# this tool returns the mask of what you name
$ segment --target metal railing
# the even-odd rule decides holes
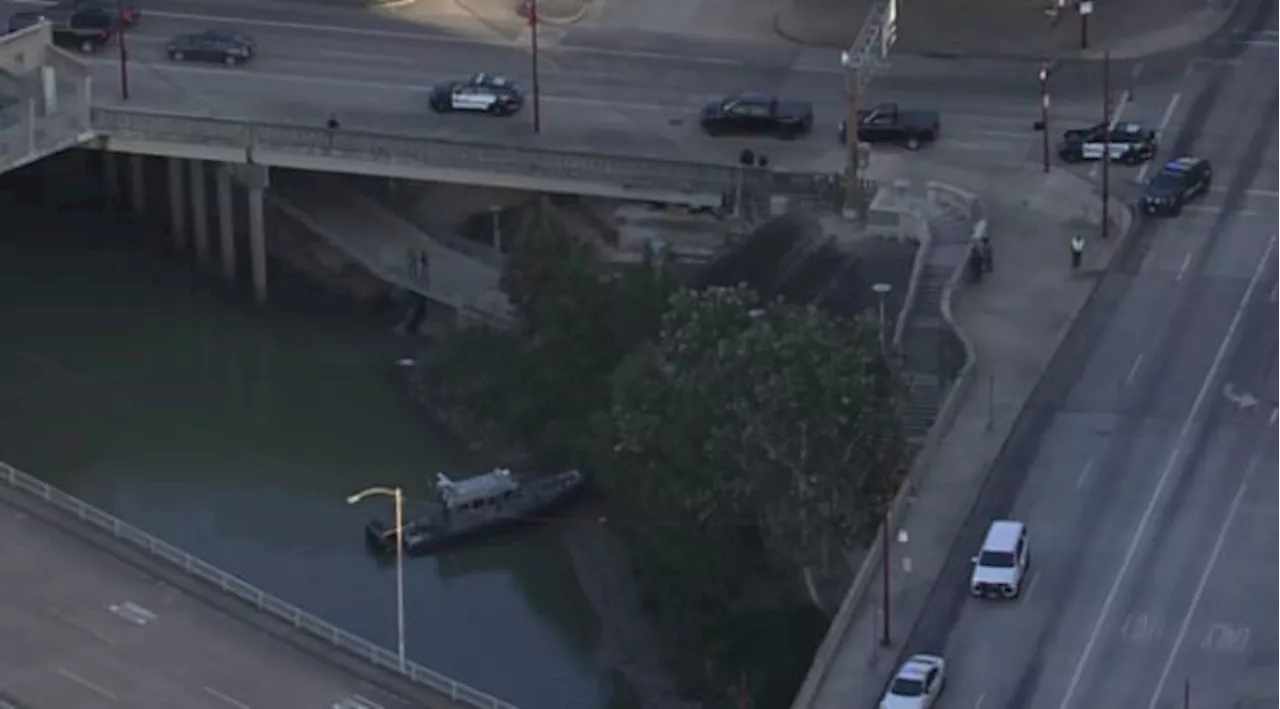
[[[268,593],[91,505],[5,463],[0,463],[0,481],[16,489],[72,514],[80,519],[145,552],[244,601],[262,612],[275,617],[310,635],[377,666],[401,675],[410,681],[477,709],[517,709],[512,705],[413,662],[407,662],[402,669],[396,654],[335,626]]]

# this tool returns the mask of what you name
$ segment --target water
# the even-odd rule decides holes
[[[435,436],[399,386],[393,363],[408,345],[355,305],[272,273],[272,305],[264,310],[247,302],[247,285],[229,289],[159,247],[165,239],[151,227],[71,207],[58,210],[20,205],[38,200],[39,171],[0,179],[0,376],[0,457],[337,625],[394,649],[394,569],[376,564],[365,552],[359,528],[372,513],[390,517],[390,503],[378,499],[347,507],[345,496],[368,485],[405,485],[408,495],[422,498],[435,471],[484,470],[486,461],[469,460]],[[482,546],[406,563],[407,646],[412,659],[528,709],[594,709],[605,705],[605,673],[594,660],[599,632],[556,529],[544,526]],[[58,189],[64,196],[75,181],[62,174]]]

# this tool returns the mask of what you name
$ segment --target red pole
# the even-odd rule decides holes
[[[129,100],[129,86],[127,64],[127,52],[125,36],[125,13],[124,0],[117,0],[117,28],[120,71],[121,94],[123,100]]]
[[[538,29],[537,0],[529,0],[529,14],[531,49],[532,77],[533,105],[533,126],[535,133],[540,133],[540,96],[538,50]]]
[[[1039,72],[1039,81],[1041,104],[1042,148],[1043,172],[1050,173],[1050,167],[1049,110],[1050,101],[1047,84],[1049,73],[1048,62],[1042,62]]]
[[[881,645],[886,646],[891,645],[891,623],[890,619],[891,607],[890,590],[891,550],[891,525],[890,513],[892,494],[891,477],[886,466],[884,473],[883,488],[882,548],[882,588],[883,604],[882,611],[883,615]]]
[[[1109,191],[1109,168],[1111,160],[1111,150],[1110,137],[1112,126],[1112,122],[1110,102],[1110,73],[1109,52],[1105,52],[1103,57],[1104,91],[1104,150],[1102,168],[1102,189],[1101,198],[1102,202],[1101,217],[1101,238],[1105,239],[1109,238],[1109,221],[1108,217]]]

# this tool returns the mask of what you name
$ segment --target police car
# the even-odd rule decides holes
[[[448,82],[434,86],[430,93],[430,106],[438,112],[465,111],[481,112],[497,116],[507,116],[515,114],[522,107],[524,100],[523,94],[516,85],[504,76],[485,73],[478,73],[465,80]]]
[[[1157,151],[1156,133],[1137,123],[1124,122],[1113,125],[1104,122],[1088,128],[1065,131],[1059,147],[1059,156],[1066,162],[1101,160],[1109,145],[1111,160],[1124,164],[1135,165],[1153,158]]]
[[[1209,192],[1212,181],[1212,169],[1208,160],[1194,157],[1180,157],[1165,164],[1160,171],[1146,185],[1142,199],[1142,209],[1146,214],[1175,216],[1179,214],[1184,204],[1192,198]]]

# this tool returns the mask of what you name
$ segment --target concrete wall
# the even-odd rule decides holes
[[[35,70],[45,62],[46,49],[51,45],[52,37],[50,27],[46,22],[14,33],[0,35],[0,70],[16,76],[28,73]]]

